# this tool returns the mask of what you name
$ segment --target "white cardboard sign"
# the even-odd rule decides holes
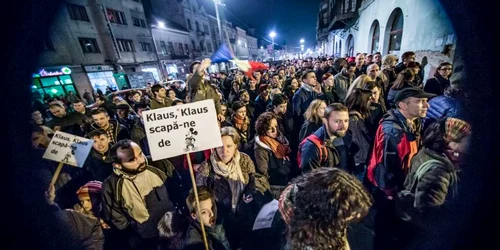
[[[57,130],[43,156],[43,158],[59,162],[77,167],[82,167],[91,149],[93,144],[93,140],[58,131]]]
[[[205,100],[197,102],[170,107],[145,111],[142,114],[149,146],[153,160],[158,160],[180,155],[204,150],[222,146],[222,142],[218,125],[215,107],[213,100]]]

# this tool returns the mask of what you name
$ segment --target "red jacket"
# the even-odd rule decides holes
[[[386,113],[381,121],[376,133],[375,141],[368,167],[367,176],[371,183],[385,192],[387,196],[394,196],[400,190],[402,190],[405,179],[409,171],[411,159],[418,151],[421,145],[421,138],[420,134],[422,129],[422,124],[420,118],[416,122],[416,132],[412,131],[408,125],[404,116],[398,110],[392,109]]]

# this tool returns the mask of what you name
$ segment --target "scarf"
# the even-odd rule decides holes
[[[310,92],[314,91],[312,86],[309,85],[305,83],[302,83],[301,86],[301,88],[305,89],[306,91]]]
[[[273,153],[278,159],[282,159],[286,157],[291,151],[286,138],[281,136],[280,136],[276,139],[263,135],[259,135],[259,140],[266,145],[270,147]]]
[[[235,114],[233,117],[234,127],[240,131],[243,132],[247,132],[249,124],[250,124],[249,118],[246,116],[243,118],[242,118]]]
[[[135,220],[139,223],[143,223],[149,219],[149,213],[145,203],[144,199],[150,192],[154,192],[153,188],[160,186],[164,184],[162,180],[157,175],[150,171],[146,169],[145,171],[133,176],[129,175],[118,169],[114,168],[114,173],[119,176],[123,179],[122,192],[121,194],[123,198],[124,206],[125,211]]]
[[[227,180],[229,184],[232,196],[231,201],[233,211],[235,211],[237,205],[244,188],[249,181],[243,174],[240,164],[240,153],[236,150],[234,155],[230,162],[226,164],[222,162],[217,153],[213,148],[210,158],[211,164],[215,173],[220,176],[221,176]]]

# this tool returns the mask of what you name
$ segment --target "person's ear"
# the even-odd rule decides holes
[[[115,163],[113,163],[113,167],[117,169],[122,169],[122,168],[121,164]]]
[[[196,213],[191,213],[191,215],[192,219],[196,220],[197,218],[197,217]]]

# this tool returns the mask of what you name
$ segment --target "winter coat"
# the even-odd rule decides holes
[[[212,99],[214,102],[217,114],[221,114],[221,107],[220,98],[216,89],[216,87],[211,85],[210,82],[205,82],[199,72],[196,71],[188,81],[188,88],[191,102],[194,102],[203,100]]]
[[[350,151],[355,148],[351,148],[352,137],[348,132],[343,138],[335,138],[332,142],[326,130],[326,126],[322,126],[314,133],[322,142],[328,152],[328,157],[326,161],[322,162],[319,156],[319,148],[312,142],[308,140],[299,148],[301,155],[301,165],[302,173],[306,173],[318,168],[325,167],[335,167],[343,169],[348,172],[352,172],[354,165],[353,152]]]
[[[92,148],[84,164],[84,168],[92,174],[92,180],[96,180],[102,182],[109,176],[113,173],[112,159],[108,155],[108,151],[103,155]],[[112,145],[108,146],[111,148]]]
[[[420,119],[415,120],[415,131],[411,130],[404,116],[396,109],[392,109],[385,114],[377,130],[368,168],[367,175],[370,182],[375,186],[384,191],[387,197],[393,197],[397,191],[402,189],[404,181],[409,171],[411,158],[417,153],[421,145],[421,141],[422,123]]]
[[[222,225],[217,225],[210,227],[204,226],[207,238],[207,242],[210,250],[231,250],[231,248],[225,234],[225,231]],[[200,224],[198,221],[193,221],[187,230],[185,241],[185,250],[205,250],[205,247]]]
[[[294,95],[292,99],[292,109],[293,115],[295,119],[296,124],[301,124],[305,121],[303,116],[305,112],[313,100],[318,99],[324,99],[323,93],[318,94],[318,93],[313,90],[312,91],[312,87],[308,86],[304,83],[302,85],[297,91]]]
[[[74,113],[68,113],[65,117],[61,118],[55,117],[48,122],[47,126],[51,128],[52,129],[54,129],[54,127],[59,126],[61,132],[65,132],[71,134],[83,137],[85,136],[85,132],[82,129],[81,125],[84,125],[88,119],[85,115],[82,114],[77,112],[72,112]]]
[[[69,242],[74,242],[78,245],[84,249],[91,250],[99,250],[104,248],[104,235],[102,230],[100,221],[94,218],[89,217],[72,210],[61,210],[56,212],[56,217],[62,227],[63,228],[59,230],[65,230],[67,234],[72,238],[70,239],[65,239]],[[58,235],[57,233],[52,232],[53,234]]]
[[[254,141],[255,141],[254,151],[256,167],[260,173],[268,178],[271,185],[287,185],[289,180],[290,168],[291,164],[290,160],[278,159],[269,146],[260,141],[259,136],[256,136]]]
[[[176,192],[176,190],[171,190],[167,189],[168,182],[165,172],[154,167],[148,166],[146,170],[141,174],[145,174],[147,170],[152,174],[157,175],[165,184],[156,187],[148,194],[142,198],[145,204],[149,214],[149,218],[145,221],[141,223],[137,222],[131,215],[127,214],[125,207],[125,202],[122,193],[122,188],[124,181],[130,181],[123,179],[126,177],[120,176],[115,173],[111,175],[104,181],[102,190],[103,194],[103,218],[105,222],[113,228],[120,230],[128,230],[132,231],[142,239],[144,240],[158,237],[158,233],[157,224],[165,213],[174,209],[169,193]]]
[[[442,76],[438,75],[437,77],[431,78],[427,80],[424,86],[424,91],[430,93],[438,95],[443,95],[444,91],[446,87],[450,86],[450,80],[448,79],[443,78]]]
[[[110,138],[111,143],[115,143],[121,140],[130,138],[129,137],[129,130],[123,125],[119,123],[115,120],[109,120],[109,123],[113,125],[114,130],[113,133],[113,137],[115,138]],[[94,124],[91,124],[91,130],[94,130],[101,129],[96,123],[92,123]]]
[[[254,107],[255,107],[254,113],[255,121],[262,113],[266,112],[267,107],[271,104],[271,98],[267,98],[269,99],[266,101],[263,100],[260,95],[255,99]]]
[[[308,136],[315,132],[316,131],[321,127],[323,126],[323,124],[322,122],[318,123],[314,123],[309,121],[304,121],[304,122],[301,127],[299,134],[299,144]]]
[[[429,102],[430,107],[427,112],[425,120],[425,126],[442,117],[448,117],[457,118],[463,120],[467,120],[464,110],[464,103],[458,99],[449,97],[442,95],[431,99]]]
[[[337,95],[338,96],[340,101],[343,103],[347,96],[347,92],[350,86],[354,80],[353,76],[348,77],[343,74],[340,72],[334,76],[334,81],[335,85],[334,86],[334,90]]]
[[[150,104],[151,109],[156,109],[168,107],[172,106],[173,102],[174,101],[167,97],[165,99],[164,97],[164,102],[162,103],[157,100],[158,99],[152,98]]]
[[[367,163],[371,147],[373,140],[369,135],[368,130],[366,126],[365,121],[358,112],[352,110],[349,114],[349,130],[352,135],[352,142],[356,145],[358,149],[354,155],[354,161],[356,165],[363,164]]]
[[[388,94],[387,97],[387,103],[389,108],[395,108],[395,104],[394,101],[398,93],[400,93],[403,89],[407,88],[414,87],[414,86],[407,82],[405,82],[402,88],[397,90],[392,88],[390,89]]]
[[[324,94],[324,98],[327,106],[328,105],[332,103],[336,103],[340,102],[340,98],[334,90],[334,87],[330,88],[332,89],[327,90],[326,87],[322,86],[322,91]]]

